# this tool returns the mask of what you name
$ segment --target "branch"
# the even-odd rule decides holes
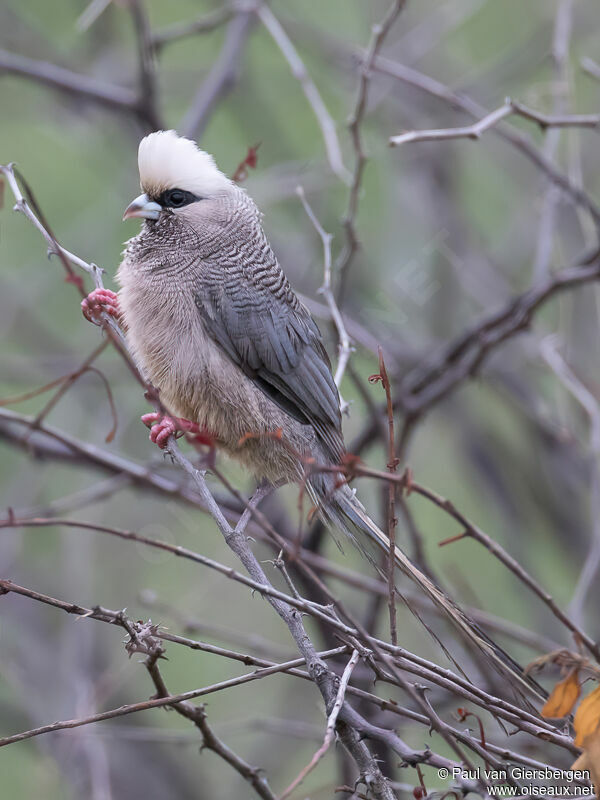
[[[269,7],[265,3],[261,3],[256,12],[258,16],[280,50],[290,67],[294,78],[299,81],[306,98],[312,109],[322,133],[329,164],[332,170],[344,183],[348,182],[349,174],[344,164],[335,124],[316,86],[310,77],[306,68],[296,49],[278,20]]]
[[[201,137],[216,106],[233,88],[236,82],[245,46],[252,29],[254,16],[252,12],[247,10],[240,10],[227,25],[225,39],[220,53],[205,80],[200,87],[181,123],[181,129],[186,137],[197,138]]]
[[[28,58],[5,50],[0,48],[0,72],[26,78],[58,90],[64,93],[81,99],[88,100],[117,111],[136,112],[137,94],[132,90],[122,87],[104,83],[95,79],[46,62]]]
[[[146,10],[142,0],[129,0],[128,6],[132,19],[137,42],[139,70],[138,110],[153,130],[159,130],[165,127],[158,108],[157,83],[154,52],[150,25]]]
[[[261,774],[261,770],[252,766],[246,762],[222,741],[214,732],[208,723],[204,706],[195,706],[189,702],[183,701],[172,706],[177,713],[191,721],[201,733],[203,743],[202,748],[210,749],[234,768],[254,789],[263,800],[277,800],[276,796],[271,789],[267,780]],[[160,645],[149,651],[145,665],[157,691],[157,696],[166,698],[171,697],[158,666],[158,660],[163,652]]]
[[[183,38],[208,32],[211,32],[231,19],[235,12],[234,6],[224,5],[203,16],[191,23],[176,23],[162,30],[155,32],[151,35],[151,44],[153,49],[158,52],[165,46]]]
[[[462,127],[416,131],[410,131],[390,137],[389,144],[393,147],[412,142],[417,142],[468,138],[477,140],[486,132],[508,117],[515,115],[522,117],[536,123],[543,130],[550,128],[579,127],[595,129],[600,125],[600,114],[576,115],[548,115],[533,110],[517,102],[507,99],[504,105],[469,126]]]
[[[445,102],[453,108],[461,111],[478,120],[491,112],[463,93],[456,92],[437,80],[416,70],[380,56],[373,65],[374,70],[401,81]],[[600,209],[590,196],[555,167],[551,160],[545,157],[524,134],[512,127],[503,125],[492,129],[498,136],[507,141],[524,155],[573,201],[577,205],[587,210],[598,228],[600,225]]]
[[[475,375],[491,352],[502,343],[529,326],[536,311],[556,295],[568,289],[589,283],[600,279],[600,259],[595,259],[593,263],[567,267],[517,297],[497,312],[490,314],[455,340],[433,364],[426,365],[409,374],[400,386],[400,397],[394,402],[410,414],[419,415],[446,396],[462,381]]]
[[[481,544],[509,569],[523,583],[540,598],[552,612],[554,616],[580,640],[596,658],[600,662],[600,646],[593,640],[558,607],[550,594],[544,590],[526,570],[495,541],[471,522],[461,513],[455,507],[451,502],[429,489],[416,483],[411,479],[409,484],[409,491],[414,492],[424,497],[453,518],[463,527],[464,531],[458,538],[471,537]],[[451,542],[456,538],[452,537]]]
[[[337,720],[343,704],[347,687],[354,668],[358,662],[360,655],[358,651],[354,650],[350,659],[344,671],[340,681],[334,705],[328,717],[327,721],[325,737],[322,745],[317,751],[309,763],[299,774],[280,796],[279,800],[283,800],[289,796],[295,789],[317,765],[328,749],[335,735],[335,731]]]
[[[406,4],[406,0],[394,0],[381,23],[373,26],[370,44],[359,68],[359,80],[355,103],[348,125],[355,157],[355,161],[349,193],[347,210],[343,222],[346,235],[346,243],[336,262],[336,271],[339,276],[339,286],[338,299],[342,298],[349,268],[359,246],[358,234],[356,228],[356,218],[364,170],[367,159],[363,146],[361,127],[366,110],[371,77],[374,65],[388,33]]]
[[[333,236],[324,230],[307,200],[303,188],[298,186],[296,191],[302,203],[306,213],[322,241],[324,258],[324,278],[323,283],[318,292],[324,296],[325,300],[338,335],[339,349],[339,356],[334,378],[338,391],[353,349],[340,311],[338,307],[333,293],[331,280],[332,274],[331,244]],[[340,396],[340,406],[342,413],[348,408],[348,404]]]

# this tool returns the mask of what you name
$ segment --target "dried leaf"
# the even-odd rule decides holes
[[[587,748],[586,740],[593,735],[597,733],[600,726],[600,687],[598,687],[585,697],[579,706],[575,715],[574,724],[576,735],[575,744],[580,747]]]
[[[577,670],[572,670],[565,679],[556,684],[550,696],[541,711],[541,716],[545,718],[556,719],[565,717],[571,712],[581,693],[581,689]]]
[[[586,738],[584,746],[584,752],[571,767],[571,771],[589,771],[592,782],[596,790],[596,797],[600,797],[600,728],[597,728],[595,732]]]

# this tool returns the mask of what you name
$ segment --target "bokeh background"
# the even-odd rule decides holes
[[[490,131],[477,140],[388,145],[388,138],[404,130],[456,126],[473,121],[446,102],[377,70],[372,77],[362,132],[367,161],[356,224],[362,245],[350,267],[342,305],[357,349],[341,388],[351,410],[343,425],[349,448],[368,424],[369,406],[383,402],[383,390],[366,379],[378,370],[376,347],[382,345],[394,388],[472,325],[554,269],[572,264],[597,241],[590,215],[551,188],[546,177],[523,154]],[[597,580],[583,594],[575,590],[599,534],[597,460],[598,392],[598,287],[591,284],[562,294],[539,311],[530,329],[496,348],[477,376],[463,382],[418,423],[404,457],[418,480],[445,496],[505,547],[597,638]],[[120,222],[124,208],[138,192],[135,149],[152,122],[14,73],[8,53],[60,66],[108,84],[134,89],[139,85],[136,34],[126,2],[90,5],[72,0],[5,0],[0,9],[0,163],[17,162],[61,244],[103,267],[111,289],[123,242],[137,232],[136,221]],[[596,112],[600,99],[600,82],[584,69],[588,59],[600,59],[600,16],[594,0],[452,0],[442,3],[421,0],[408,5],[386,39],[383,56],[433,78],[491,111],[509,96],[541,111]],[[258,141],[258,165],[244,183],[263,211],[265,229],[293,285],[311,303],[335,361],[336,341],[318,292],[323,276],[322,246],[295,192],[300,184],[325,229],[333,234],[334,257],[342,251],[348,188],[329,168],[320,129],[302,91],[276,44],[259,22],[254,22],[237,55],[231,83],[193,132],[229,174]],[[192,620],[199,638],[280,658],[294,654],[293,642],[266,602],[220,576],[183,560],[90,532],[52,527],[0,531],[0,573],[15,581],[71,602],[121,609],[180,631]],[[156,711],[36,739],[0,751],[3,796],[18,798],[243,798],[250,788],[213,753],[201,753],[197,733],[172,712]],[[11,594],[0,599],[0,734],[60,720],[147,698],[153,689],[142,666],[124,653],[121,630],[61,613]],[[11,213],[12,198],[6,189],[0,221],[1,398],[16,397],[75,370],[99,343],[100,331],[83,320],[74,286],[65,282],[60,261],[46,259],[44,242],[23,216]],[[315,688],[281,675],[207,698],[209,719],[226,741],[281,788],[308,762],[322,738],[323,711]],[[336,124],[346,167],[353,169],[354,155],[346,123],[355,101],[360,55],[388,5],[378,0],[274,1],[271,8],[291,38]],[[461,531],[444,514],[414,496],[408,502],[432,568],[463,602],[523,626],[550,641],[572,644],[546,608],[476,542],[464,541],[439,549],[436,543]],[[138,417],[149,408],[120,358],[109,347],[95,363],[111,384],[119,421],[114,441],[104,442],[112,424],[106,392],[98,374],[84,374],[49,414],[47,423],[110,452],[177,476],[151,444]],[[72,514],[188,547],[237,567],[209,518],[175,500],[126,486]],[[2,506],[26,514],[107,481],[112,476],[81,464],[39,458],[14,441],[15,426],[0,418]],[[157,53],[157,104],[162,124],[180,129],[199,90],[210,80],[233,24],[229,18],[213,30],[168,42]],[[576,129],[547,132],[517,118],[509,122],[594,198],[598,196],[598,133]],[[162,671],[172,692],[196,688],[245,671],[240,665],[171,645]],[[147,0],[143,5],[153,33],[221,12],[219,3]],[[332,750],[297,796],[331,798],[347,767]],[[427,657],[444,661],[437,644],[400,608],[401,644]],[[350,545],[340,553],[330,538],[316,535],[312,546],[346,568],[368,573],[370,567]],[[291,531],[297,526],[296,492],[286,488],[268,508]],[[331,586],[359,616],[368,614],[369,596],[332,580]],[[541,653],[543,642],[519,643],[497,636],[524,663]],[[380,489],[362,480],[358,490],[375,517],[383,516]],[[385,468],[385,445],[375,436],[361,454],[372,467]],[[235,486],[251,491],[249,477],[221,458],[219,463]],[[4,406],[22,414],[37,414],[48,395]],[[569,390],[565,366],[589,395],[587,412]],[[408,727],[400,733],[417,748],[429,740],[428,731]],[[397,535],[410,551],[414,543],[402,517]],[[568,756],[549,748],[545,760],[566,767]],[[378,610],[377,631],[387,628],[385,603]],[[260,558],[274,558],[273,550],[258,542]],[[558,14],[568,15],[557,32]]]

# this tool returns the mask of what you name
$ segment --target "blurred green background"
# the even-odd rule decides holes
[[[357,223],[362,248],[352,264],[344,311],[384,347],[394,384],[491,310],[530,286],[548,182],[521,154],[490,132],[480,140],[387,146],[388,137],[405,129],[454,126],[470,121],[445,103],[378,73],[372,79],[363,132],[368,158]],[[420,422],[407,457],[418,480],[443,494],[518,559],[567,608],[595,531],[593,487],[597,456],[590,444],[589,421],[539,354],[544,336],[557,332],[560,352],[594,397],[598,397],[598,289],[591,285],[554,300],[537,316],[532,330],[498,348],[479,377],[462,385]],[[265,214],[264,226],[295,289],[315,302],[322,280],[322,248],[294,190],[301,184],[324,228],[334,234],[334,256],[342,250],[348,189],[329,169],[316,119],[280,51],[258,22],[244,47],[235,84],[207,119],[199,142],[231,174],[253,143],[260,142],[258,165],[245,184]],[[121,222],[122,211],[138,192],[135,150],[146,129],[134,115],[119,113],[4,71],[0,52],[0,163],[17,162],[61,244],[106,269],[106,285],[111,287],[124,241],[138,231],[136,221]],[[593,0],[574,0],[567,63],[560,78],[551,53],[557,3],[546,0],[455,0],[443,3],[424,1],[410,3],[388,36],[383,54],[469,94],[489,110],[511,97],[548,112],[560,93],[569,112],[597,112],[600,84],[581,69],[581,58],[600,58],[600,16]],[[90,607],[97,604],[182,629],[178,613],[223,630],[198,637],[236,647],[236,632],[259,635],[278,658],[295,652],[285,629],[264,601],[216,574],[170,556],[94,533],[59,527],[0,531],[0,574],[39,591]],[[243,798],[249,787],[211,752],[200,754],[197,732],[172,712],[156,710],[75,731],[51,734],[0,751],[3,798]],[[152,686],[137,658],[127,659],[119,629],[75,618],[12,595],[0,599],[0,735],[148,698]],[[0,221],[1,397],[26,393],[76,369],[100,342],[100,331],[83,320],[75,287],[64,281],[61,262],[46,259],[44,241],[21,215],[11,213],[12,197],[6,187]],[[74,0],[5,0],[0,10],[0,45],[4,50],[59,65],[114,85],[137,87],[136,37],[126,3],[112,3],[86,31],[76,24],[86,5]],[[224,739],[282,790],[313,754],[323,734],[323,712],[315,688],[282,675],[207,698],[209,720]],[[271,8],[291,37],[336,124],[347,167],[354,159],[346,124],[354,102],[358,76],[356,57],[388,6],[380,1],[304,0],[300,3],[272,2]],[[437,542],[461,530],[421,498],[408,500],[425,540],[428,559],[456,597],[567,645],[571,643],[547,610],[481,547],[467,540],[439,550]],[[96,364],[110,382],[118,411],[118,430],[111,444],[104,441],[112,423],[106,393],[98,374],[86,373],[52,411],[47,423],[99,447],[177,475],[150,443],[139,418],[149,408],[119,357],[109,347]],[[189,547],[237,568],[210,519],[176,501],[127,488],[72,515]],[[2,506],[31,511],[108,478],[83,466],[35,459],[0,436]],[[157,57],[158,102],[165,125],[177,128],[223,47],[227,25],[165,45]],[[162,671],[172,693],[199,687],[246,671],[238,664],[171,645]],[[558,198],[551,234],[549,268],[569,265],[594,242],[590,220],[564,198]],[[570,177],[598,197],[597,132],[562,131],[551,156]],[[213,11],[218,3],[150,0],[144,3],[153,32]],[[338,758],[331,752],[296,796],[329,799],[340,782]],[[377,369],[377,354],[359,342],[351,364],[368,400],[381,403],[382,388],[366,381]],[[400,609],[403,646],[429,658],[444,658],[410,613]],[[349,375],[341,391],[352,407],[343,427],[349,444],[365,425],[366,403]],[[349,545],[342,554],[329,539],[321,551],[342,565],[365,573],[367,562]],[[333,580],[332,587],[355,613],[363,614],[369,599]],[[424,729],[407,726],[400,734],[414,746],[446,747]],[[594,583],[580,620],[596,639],[598,590]],[[375,517],[382,515],[378,488],[361,483],[359,491]],[[548,137],[528,122],[510,121],[547,153]],[[376,442],[362,455],[372,466],[384,468],[386,451]],[[249,476],[220,459],[233,484],[250,492]],[[48,397],[8,405],[22,414],[36,414]],[[287,488],[278,502],[296,524],[295,492]],[[556,766],[567,766],[564,754],[542,746],[538,754]],[[526,662],[540,652],[510,642],[511,652]],[[336,345],[327,320],[319,319],[333,359]],[[410,550],[410,537],[401,521],[398,536]],[[384,605],[377,624],[383,634],[388,624]],[[274,558],[271,549],[257,544],[261,559]],[[436,776],[423,770],[434,789]]]

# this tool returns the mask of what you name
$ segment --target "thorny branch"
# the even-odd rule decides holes
[[[199,494],[224,537],[226,543],[240,559],[253,580],[275,592],[263,569],[250,548],[242,529],[230,526],[208,488],[204,476],[181,453],[175,441],[171,437],[167,448],[173,460],[193,479]],[[360,731],[370,726],[357,712],[348,708],[341,713],[338,725],[338,732],[341,740],[359,768],[361,777],[372,790],[374,797],[384,800],[393,800],[394,794],[371,753],[361,737]],[[306,660],[309,672],[321,692],[327,706],[334,701],[335,695],[334,677],[323,660],[319,658],[315,648],[305,631],[300,614],[292,605],[268,593],[268,601],[286,624],[301,653]],[[22,195],[11,167],[0,167],[1,172],[6,176],[17,201],[17,209],[23,212],[65,262],[75,264],[94,276],[97,288],[102,286],[100,271],[62,248],[30,209]],[[111,340],[129,365],[133,362],[118,335],[111,335]],[[138,374],[138,380],[143,383],[143,379]],[[107,331],[112,334],[110,326]]]
[[[398,647],[393,620],[391,643],[367,634],[321,580],[324,575],[390,599],[390,616],[395,615],[393,574],[387,584],[339,567],[319,554],[298,548],[275,531],[266,518],[236,493],[235,502],[215,496],[200,473],[171,440],[169,454],[188,478],[186,482],[111,454],[52,428],[44,422],[45,411],[33,418],[0,409],[0,433],[10,442],[45,457],[100,467],[115,477],[62,504],[65,508],[106,496],[130,483],[189,502],[211,514],[229,548],[240,558],[250,577],[186,548],[113,527],[52,516],[62,505],[58,500],[48,516],[9,513],[0,528],[64,526],[82,528],[143,544],[198,563],[262,595],[287,626],[303,657],[278,663],[170,633],[148,623],[134,623],[122,613],[99,607],[90,609],[64,602],[5,580],[0,581],[0,594],[15,593],[67,612],[121,627],[129,634],[128,650],[146,654],[145,664],[158,696],[152,700],[41,727],[0,739],[0,747],[55,730],[73,728],[156,707],[171,707],[195,724],[207,746],[234,768],[263,799],[277,797],[259,771],[231,750],[209,727],[204,709],[188,701],[279,673],[317,683],[328,713],[325,740],[306,768],[281,796],[288,796],[326,753],[336,731],[353,757],[367,790],[354,795],[393,799],[394,791],[364,740],[383,745],[402,759],[402,766],[425,764],[452,769],[456,763],[429,750],[413,750],[396,735],[388,718],[398,716],[432,728],[454,748],[464,765],[472,763],[457,747],[462,744],[485,763],[500,768],[507,761],[544,769],[543,761],[509,750],[501,744],[449,725],[432,701],[433,691],[463,698],[537,740],[543,739],[570,752],[576,752],[570,736],[534,714],[479,688],[476,683]],[[138,90],[106,84],[50,64],[0,51],[0,71],[23,77],[138,119],[145,128],[161,127],[154,58],[166,44],[228,24],[223,51],[188,111],[185,126],[189,133],[203,129],[212,111],[234,83],[254,16],[262,22],[289,64],[318,121],[331,170],[350,185],[345,227],[346,241],[334,268],[342,296],[349,267],[359,246],[356,222],[366,157],[362,127],[368,106],[370,82],[376,74],[385,74],[409,84],[476,119],[471,126],[405,132],[389,139],[392,145],[421,141],[479,137],[490,130],[522,152],[571,202],[600,225],[599,207],[572,177],[560,172],[547,149],[540,151],[516,128],[504,123],[511,115],[533,122],[543,131],[565,128],[598,129],[600,114],[567,114],[558,103],[548,115],[511,100],[491,113],[466,96],[415,70],[381,56],[382,45],[405,3],[394,2],[380,25],[374,27],[370,46],[359,54],[359,81],[354,110],[349,123],[355,162],[351,176],[345,168],[334,122],[285,28],[265,4],[227,5],[196,21],[152,32],[141,0],[128,3],[134,21],[139,57]],[[535,272],[532,287],[494,314],[487,315],[432,359],[427,359],[398,382],[394,406],[406,415],[396,450],[391,393],[386,390],[389,445],[388,472],[371,469],[354,459],[347,467],[349,477],[362,476],[388,482],[392,530],[396,492],[419,494],[460,524],[464,532],[451,540],[468,537],[480,542],[546,604],[554,616],[598,659],[598,645],[511,555],[465,517],[451,502],[413,480],[410,471],[398,476],[391,467],[415,426],[433,406],[478,372],[485,361],[503,342],[529,326],[535,313],[551,298],[569,288],[597,281],[600,274],[596,255],[550,275],[546,269]],[[158,665],[166,641],[259,668],[253,672],[189,692],[170,694]],[[307,600],[287,575],[291,595],[274,588],[249,545],[248,533],[285,552],[290,566],[322,589],[329,606]],[[32,198],[24,197],[12,167],[0,167],[21,211],[45,238],[50,251],[61,259],[70,280],[83,294],[83,285],[73,266],[83,269],[101,287],[101,270],[60,247]],[[335,380],[340,383],[352,351],[348,328],[332,290],[331,235],[325,232],[300,189],[302,203],[324,246],[324,278],[322,292],[340,342]],[[360,658],[362,672],[402,691],[412,703],[409,709],[350,684],[350,677]],[[553,369],[594,420],[598,406],[591,391],[548,352]],[[343,645],[317,652],[303,625],[304,613]],[[530,632],[480,612],[483,623],[524,643]],[[106,319],[105,332],[142,385],[116,324]],[[378,708],[381,720],[360,715],[349,702],[356,698]],[[554,49],[564,48],[565,20],[557,14]],[[339,657],[353,653],[340,679],[331,664],[341,671]],[[462,783],[460,791],[486,791],[484,784]],[[407,680],[407,674],[426,682],[431,694]],[[422,598],[409,598],[420,610],[432,611]],[[598,67],[587,59],[583,67],[592,75]],[[552,644],[538,637],[537,646],[553,650]],[[51,403],[71,387],[72,375]],[[364,439],[373,438],[374,422],[364,431]],[[32,427],[26,440],[17,430]]]

